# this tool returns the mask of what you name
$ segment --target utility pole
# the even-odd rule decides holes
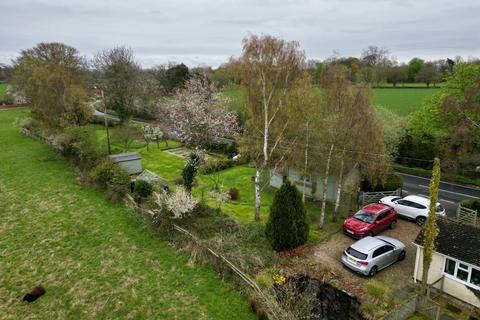
[[[107,143],[108,153],[110,156],[111,152],[111,148],[108,123],[107,113],[107,109],[105,101],[104,93],[102,88],[100,88],[101,96],[102,96],[102,100],[104,107],[104,124],[106,132],[107,139]]]

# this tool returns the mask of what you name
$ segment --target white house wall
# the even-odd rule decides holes
[[[430,267],[428,275],[428,284],[431,284],[441,278],[443,274],[444,262],[444,256],[434,253],[432,257],[432,261]],[[418,256],[419,257],[418,266],[418,271],[416,275],[416,279],[420,281],[422,280],[423,264],[423,248],[417,246],[417,250],[420,252]]]
[[[480,298],[476,296],[470,288],[463,284],[447,276],[444,276],[443,288],[443,292],[452,296],[458,299],[468,303],[480,309]],[[428,283],[431,284],[442,277],[446,257],[438,253],[434,253],[432,257],[432,261],[429,272],[428,277]],[[417,280],[422,280],[423,260],[423,248],[418,247],[416,249],[420,251],[418,265],[418,271],[416,275]],[[440,290],[441,281],[434,286]]]

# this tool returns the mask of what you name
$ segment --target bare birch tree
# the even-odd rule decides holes
[[[363,174],[370,176],[381,175],[388,167],[389,156],[385,156],[385,146],[383,138],[383,132],[372,103],[371,90],[366,86],[353,85],[348,79],[346,71],[337,65],[333,64],[326,67],[322,76],[322,92],[324,97],[325,119],[328,123],[325,131],[326,141],[323,150],[326,154],[323,160],[325,164],[325,169],[323,173],[322,202],[319,227],[323,227],[326,208],[326,200],[328,184],[328,180],[332,172],[337,172],[337,186],[333,219],[335,221],[339,214],[342,193],[345,175],[349,170],[355,167],[362,170]]]
[[[275,163],[283,159],[282,154],[287,153],[286,148],[280,148],[285,140],[287,131],[292,124],[286,116],[293,107],[288,102],[288,92],[297,85],[297,78],[304,73],[305,59],[304,52],[300,50],[298,42],[289,42],[267,35],[258,36],[252,35],[243,40],[243,48],[242,55],[237,59],[231,59],[231,65],[237,79],[243,87],[246,99],[247,112],[248,116],[244,136],[244,143],[240,144],[244,151],[250,154],[254,161],[256,170],[255,175],[255,221],[260,221],[261,197],[261,176],[263,171],[270,168],[275,168]]]

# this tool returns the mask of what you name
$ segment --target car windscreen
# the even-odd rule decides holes
[[[444,209],[442,205],[440,204],[438,204],[436,208],[436,212],[442,212]]]
[[[359,220],[370,224],[374,222],[377,216],[377,215],[367,211],[361,210],[360,210],[352,217]]]
[[[346,252],[350,255],[356,258],[361,260],[365,260],[367,258],[367,254],[362,253],[350,247],[349,247]]]

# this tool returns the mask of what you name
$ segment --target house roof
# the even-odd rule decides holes
[[[111,160],[117,163],[122,162],[129,161],[140,160],[141,158],[140,154],[136,152],[130,152],[126,153],[122,153],[118,154],[110,155]]]
[[[474,225],[466,224],[453,220],[445,218],[438,218],[437,221],[439,232],[438,236],[436,240],[435,251],[437,252],[476,266],[480,266],[480,228]],[[414,241],[417,245],[423,246],[424,241],[423,228]]]

